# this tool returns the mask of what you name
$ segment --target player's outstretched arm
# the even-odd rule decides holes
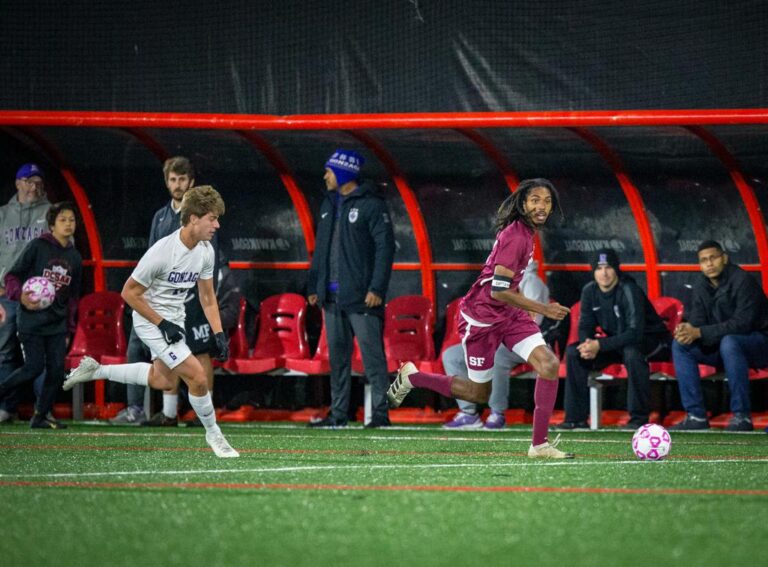
[[[531,312],[539,313],[546,317],[557,320],[562,320],[570,311],[567,307],[563,306],[558,303],[543,303],[527,298],[519,291],[511,289],[511,281],[515,274],[513,271],[501,265],[496,265],[494,269],[494,277],[491,283],[491,297],[515,307]]]
[[[184,338],[184,329],[172,322],[164,319],[149,305],[144,297],[146,288],[131,277],[129,277],[125,284],[121,294],[122,297],[130,307],[151,323],[159,327],[163,334],[164,338],[168,344],[172,344],[181,340]]]
[[[121,293],[122,297],[129,306],[143,317],[154,325],[158,325],[163,319],[147,302],[144,296],[147,288],[139,283],[130,276],[125,284]]]

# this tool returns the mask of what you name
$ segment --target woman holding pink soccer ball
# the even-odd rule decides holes
[[[53,429],[65,428],[64,424],[46,417],[51,410],[58,390],[65,379],[64,361],[66,353],[68,333],[74,332],[76,309],[80,290],[82,259],[73,242],[73,236],[77,225],[75,204],[68,202],[61,202],[51,206],[46,215],[46,219],[50,232],[30,241],[18,259],[5,276],[5,287],[8,298],[21,303],[17,321],[17,332],[24,356],[24,364],[0,383],[0,397],[22,384],[33,380],[46,369],[46,377],[30,424],[32,428]]]

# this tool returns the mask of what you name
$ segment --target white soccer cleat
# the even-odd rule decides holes
[[[100,364],[94,359],[88,356],[84,356],[78,366],[69,373],[62,386],[65,391],[71,390],[76,384],[83,383],[95,380],[96,378],[95,374],[100,369]]]
[[[397,376],[394,381],[390,386],[387,392],[387,396],[390,408],[395,408],[399,407],[407,395],[414,388],[409,379],[410,375],[418,372],[417,367],[411,362],[406,362],[400,366]]]
[[[240,456],[238,452],[228,443],[222,433],[218,432],[208,432],[206,435],[206,441],[218,457],[223,458],[235,458]]]
[[[560,434],[555,439],[553,443],[546,442],[537,446],[531,445],[528,451],[528,458],[534,458],[561,459],[575,459],[575,453],[564,452],[556,448],[560,441]]]

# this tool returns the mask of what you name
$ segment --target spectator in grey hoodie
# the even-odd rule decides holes
[[[4,277],[19,257],[28,243],[49,231],[46,219],[46,214],[50,206],[45,191],[45,176],[40,167],[33,163],[26,163],[17,170],[15,183],[17,192],[6,205],[0,207],[0,305],[6,313],[5,321],[0,326],[0,382],[20,365],[19,346],[16,334],[16,315],[20,302],[7,299],[3,285]],[[15,418],[18,404],[17,394],[13,392],[0,400],[0,424],[12,422]],[[35,391],[38,392],[43,379],[43,374],[35,380]]]

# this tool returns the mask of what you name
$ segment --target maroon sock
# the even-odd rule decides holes
[[[558,389],[558,380],[547,380],[540,377],[536,378],[534,397],[535,407],[533,418],[533,434],[532,443],[534,446],[539,445],[547,441],[549,422],[553,411]]]
[[[419,371],[408,376],[413,387],[429,389],[447,397],[452,397],[451,389],[452,377],[438,374],[433,374]]]

